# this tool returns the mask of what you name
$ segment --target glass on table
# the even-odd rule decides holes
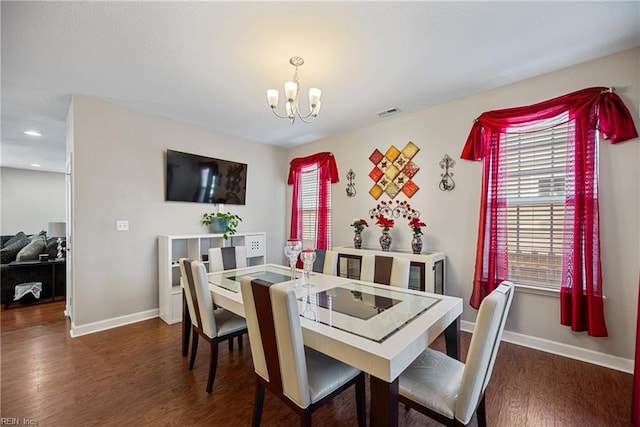
[[[291,280],[294,281],[294,287],[295,285],[295,267],[298,256],[302,249],[302,241],[295,239],[289,239],[286,243],[284,249],[284,253],[286,257],[288,257],[291,270]]]
[[[304,317],[313,321],[317,321],[318,312],[317,301],[312,303],[312,297],[309,289],[308,289],[306,298],[303,297],[303,303],[304,309],[301,314],[303,318]]]
[[[310,273],[313,267],[313,264],[316,258],[316,254],[314,248],[304,248],[300,253],[300,258],[303,263],[303,268],[304,276],[307,276],[304,280],[304,287],[310,287],[314,286],[310,283]]]

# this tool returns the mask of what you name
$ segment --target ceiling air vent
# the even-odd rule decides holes
[[[399,108],[395,107],[382,112],[377,113],[378,117],[383,118],[384,118],[398,113],[402,111]]]

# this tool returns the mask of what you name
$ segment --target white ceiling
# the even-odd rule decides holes
[[[640,1],[534,2],[114,2],[1,2],[2,127],[1,166],[28,168],[31,163],[42,164],[42,170],[64,171],[65,119],[72,93],[104,98],[129,107],[189,122],[248,140],[287,147],[312,141],[380,121],[377,113],[397,106],[404,114],[640,45]],[[306,90],[315,85],[323,90],[323,108],[315,124],[294,123],[273,116],[266,103],[265,90],[291,79],[294,69],[287,61],[294,55],[303,56],[306,64],[300,68],[301,108],[306,110]],[[26,129],[38,129],[43,137],[24,135]]]

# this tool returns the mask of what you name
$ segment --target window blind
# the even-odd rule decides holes
[[[508,271],[509,279],[518,283],[559,289],[561,283],[563,246],[563,233],[565,206],[565,184],[567,157],[567,141],[568,123],[563,123],[541,130],[528,131],[520,127],[517,131],[526,133],[506,134],[506,178]],[[540,130],[539,122],[535,127]]]
[[[318,213],[319,181],[320,177],[318,165],[313,166],[302,170],[301,180],[302,186],[301,194],[302,200],[302,237],[303,241],[308,241],[317,242],[317,231]],[[328,201],[329,211],[327,221],[328,247],[331,248],[331,192],[328,193]]]

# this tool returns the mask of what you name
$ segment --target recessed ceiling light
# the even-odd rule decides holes
[[[43,136],[38,131],[32,130],[27,130],[29,131],[25,131],[24,133],[31,136],[38,136],[36,137]]]
[[[41,165],[36,163],[33,163],[29,165],[33,167],[39,167],[37,168],[41,167]]]

